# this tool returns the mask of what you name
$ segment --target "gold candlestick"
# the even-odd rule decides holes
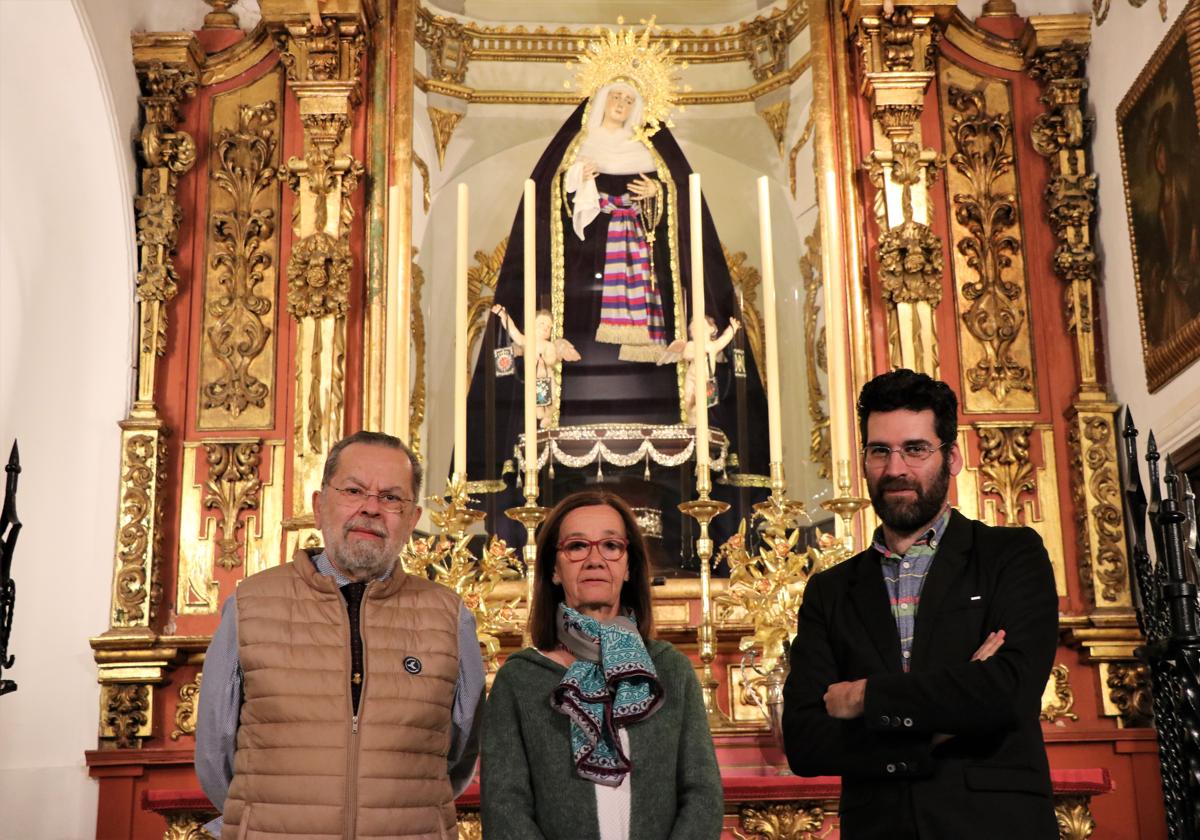
[[[713,543],[708,533],[708,527],[713,518],[728,510],[730,506],[723,502],[709,498],[711,480],[708,464],[699,464],[697,468],[697,500],[680,503],[678,507],[681,512],[696,519],[699,525],[699,535],[696,541],[696,551],[700,560],[701,580],[701,620],[698,630],[698,643],[702,668],[701,685],[705,710],[711,731],[731,728],[733,724],[729,717],[720,709],[716,695],[717,682],[713,673],[712,663],[715,658],[715,631],[712,606],[710,561],[713,555]]]
[[[456,472],[452,476],[444,496],[443,509],[439,511],[430,511],[430,517],[436,526],[449,538],[455,542],[461,540],[470,526],[486,517],[486,513],[469,507],[466,477]]]
[[[821,507],[840,516],[843,522],[843,544],[846,551],[852,553],[854,548],[851,521],[856,514],[871,503],[869,499],[851,495],[851,485],[848,460],[840,460],[838,474],[838,488],[840,495],[821,503]]]
[[[526,489],[525,495],[526,501],[524,505],[507,509],[505,513],[509,518],[519,522],[526,527],[526,541],[522,552],[525,568],[526,592],[526,620],[523,635],[523,644],[527,647],[532,644],[529,620],[532,608],[537,556],[536,531],[541,522],[546,518],[549,509],[537,505],[538,488],[536,463],[531,469],[526,469],[524,485]]]

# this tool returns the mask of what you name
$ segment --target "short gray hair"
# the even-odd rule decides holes
[[[351,444],[365,444],[385,447],[403,452],[410,463],[412,475],[412,492],[414,500],[418,500],[423,477],[423,469],[420,462],[409,447],[399,438],[385,433],[361,430],[338,441],[331,449],[325,462],[322,479],[322,488],[329,485],[338,468],[341,452]]]

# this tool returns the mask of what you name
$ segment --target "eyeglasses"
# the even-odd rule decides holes
[[[937,451],[952,444],[944,443],[936,446],[923,441],[904,444],[900,447],[893,448],[879,444],[873,444],[863,447],[863,458],[866,465],[872,467],[881,467],[888,463],[893,452],[899,453],[904,463],[910,466],[916,466],[926,461]]]
[[[370,493],[358,487],[350,486],[342,488],[331,485],[327,486],[338,493],[336,498],[340,504],[346,507],[360,507],[366,504],[370,498],[375,498],[381,510],[391,513],[401,513],[413,500],[390,492],[376,493]]]
[[[601,558],[609,562],[616,562],[625,557],[629,543],[626,539],[612,537],[607,537],[599,540],[588,540],[581,538],[571,538],[560,543],[555,547],[566,559],[572,562],[583,562],[590,554],[593,546],[597,547]]]

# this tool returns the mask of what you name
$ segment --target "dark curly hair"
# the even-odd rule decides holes
[[[879,375],[867,383],[861,391],[857,406],[861,439],[866,442],[868,416],[872,413],[888,412],[903,409],[914,411],[932,410],[935,418],[935,430],[942,443],[953,443],[957,437],[957,415],[958,401],[954,392],[948,385],[925,374],[902,368]]]

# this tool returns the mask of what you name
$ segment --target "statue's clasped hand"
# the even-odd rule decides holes
[[[659,185],[653,180],[644,175],[639,175],[638,178],[632,181],[628,185],[628,191],[637,199],[646,199],[657,195],[659,191]]]

